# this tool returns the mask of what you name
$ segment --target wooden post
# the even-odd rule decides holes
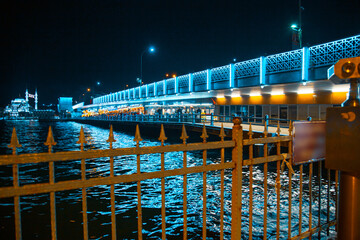
[[[241,211],[242,205],[241,207],[242,197],[242,177],[243,143],[243,131],[241,125],[242,121],[240,117],[234,117],[233,119],[232,140],[235,141],[235,146],[232,151],[232,160],[235,164],[235,167],[232,172],[232,212],[231,239],[241,239]]]

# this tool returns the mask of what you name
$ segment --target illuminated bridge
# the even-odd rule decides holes
[[[345,99],[349,84],[335,85],[328,80],[327,73],[328,68],[340,59],[345,58],[360,56],[360,34],[348,38],[291,51],[230,64],[183,75],[129,89],[107,94],[93,99],[93,103],[89,105],[80,104],[73,106],[74,110],[79,112],[98,113],[102,111],[116,111],[136,109],[148,114],[170,114],[180,110],[184,113],[199,112],[218,115],[229,115],[237,114],[243,116],[263,117],[267,114],[271,118],[279,118],[301,120],[311,116],[313,120],[324,119],[327,107],[341,104]]]

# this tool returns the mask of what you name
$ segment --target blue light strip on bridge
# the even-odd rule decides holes
[[[266,84],[266,57],[261,56],[260,59],[260,85],[263,86]]]
[[[309,75],[310,57],[310,52],[308,47],[304,47],[302,50],[302,81],[308,81],[309,79]]]
[[[279,69],[282,71],[286,71],[301,70],[301,80],[305,82],[309,80],[309,70],[310,68],[326,66],[334,64],[339,59],[343,58],[360,56],[360,34],[352,37],[317,45],[307,48],[302,48],[302,54],[295,53],[290,56],[293,60],[301,62],[301,68],[295,69],[291,63],[289,64],[287,59],[283,57],[284,53],[275,54],[273,59],[279,59],[274,62],[267,62],[265,57],[260,60],[260,84],[266,84],[266,66],[268,63],[271,69]],[[238,72],[230,65],[229,79],[225,79],[225,81],[229,80],[229,87],[231,88],[235,87],[237,79],[234,77],[255,77],[251,72],[257,72],[252,65],[246,65],[248,68],[240,69],[236,69]],[[189,78],[189,92],[208,90],[206,91],[212,90],[211,69],[205,71],[207,72],[206,76],[205,89],[194,84],[194,82]],[[98,102],[104,103],[112,100],[112,94],[108,94],[94,99]],[[176,76],[175,83],[175,93],[179,93],[179,83]],[[158,96],[157,87],[157,83],[161,85],[161,82],[154,83],[154,96]],[[127,91],[127,99],[131,99],[129,88]],[[126,99],[126,92],[125,90],[123,98]],[[242,62],[234,64],[238,67]],[[204,84],[203,80],[198,83]],[[273,70],[269,70],[270,74]],[[150,96],[148,92],[146,96]],[[139,97],[141,99],[141,93]],[[147,91],[149,91],[147,86]]]

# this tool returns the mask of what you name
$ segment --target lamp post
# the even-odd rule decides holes
[[[152,53],[156,50],[155,49],[154,47],[149,47],[149,48],[144,50],[141,54],[141,58],[140,73],[140,78],[137,79],[138,82],[141,87],[142,84],[143,75],[142,73],[143,57],[143,55],[147,52]]]
[[[299,47],[301,50],[302,46],[302,18],[301,14],[303,9],[301,2],[301,0],[299,0],[298,11],[299,11],[298,15],[299,13],[299,25],[295,24],[292,24],[291,27],[297,34],[297,35],[299,42]]]

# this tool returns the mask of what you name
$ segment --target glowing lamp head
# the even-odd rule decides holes
[[[341,59],[335,64],[334,69],[335,75],[341,79],[358,78],[360,78],[360,57],[355,57],[353,58]]]
[[[97,85],[100,85],[100,82],[98,80]]]
[[[151,53],[155,51],[155,48],[154,47],[150,47],[149,49],[149,53],[150,51]]]
[[[354,63],[350,61],[345,62],[342,66],[342,74],[344,77],[348,77],[352,75],[355,70],[356,67]]]
[[[88,87],[87,92],[90,92],[92,90],[89,88]]]
[[[176,76],[176,74],[173,74],[172,77],[175,78]]]
[[[292,24],[291,27],[294,31],[295,30],[298,28],[297,24]]]

